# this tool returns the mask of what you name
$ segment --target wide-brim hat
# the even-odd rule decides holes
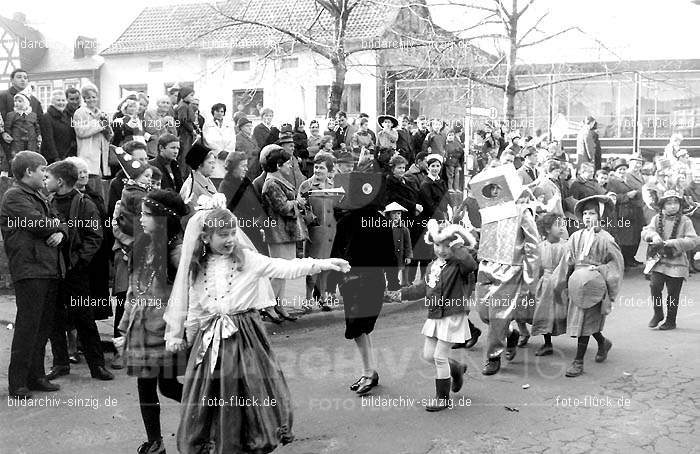
[[[622,166],[629,168],[629,166],[628,161],[623,158],[621,158],[614,161],[613,170],[617,170],[620,167],[624,167]]]
[[[397,202],[393,202],[391,203],[385,207],[385,213],[391,212],[394,211],[409,211]]]
[[[379,126],[383,126],[383,122],[388,119],[392,122],[392,127],[394,128],[398,127],[399,123],[397,119],[394,116],[390,115],[380,115],[378,118],[377,123],[378,121]]]
[[[185,157],[185,163],[194,170],[198,169],[201,164],[207,159],[207,157],[212,151],[211,149],[205,146],[199,141],[196,141],[192,146]]]
[[[569,298],[572,303],[582,309],[587,309],[594,306],[603,300],[607,292],[607,286],[603,277],[599,271],[591,269],[587,267],[581,267],[574,270],[568,281]]]
[[[682,209],[686,207],[686,202],[684,198],[678,191],[672,189],[664,192],[662,196],[658,200],[657,205],[659,208],[663,208],[663,205],[669,200],[673,198],[678,199]]]
[[[606,208],[612,208],[614,204],[612,200],[609,196],[605,195],[591,195],[593,196],[586,197],[578,201],[575,206],[574,211],[575,215],[579,219],[583,217],[583,213],[584,207],[592,203],[597,203],[599,210],[599,216],[603,216]]]
[[[134,180],[140,176],[150,167],[149,164],[145,164],[135,159],[121,147],[109,146],[113,147],[114,153],[121,168],[129,179]]]

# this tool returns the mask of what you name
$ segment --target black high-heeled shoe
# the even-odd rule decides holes
[[[358,380],[351,385],[350,385],[349,389],[352,391],[356,391],[359,389],[360,385],[365,378],[371,378],[369,377],[361,376]]]
[[[283,319],[291,321],[295,321],[299,318],[288,313],[282,308],[278,306],[275,306],[274,309],[277,314]]]
[[[259,310],[260,314],[263,319],[267,319],[272,322],[276,324],[281,324],[283,320],[277,316],[273,316],[271,313],[264,309]]]
[[[362,395],[366,394],[371,390],[378,385],[378,373],[375,371],[371,377],[362,377],[362,381],[366,383],[360,385],[356,392],[358,395]],[[369,380],[369,382],[366,381]]]

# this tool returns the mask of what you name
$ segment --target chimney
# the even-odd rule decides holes
[[[77,36],[74,47],[74,58],[78,59],[96,55],[97,51],[97,41],[95,38],[91,38],[83,36]]]
[[[17,22],[22,23],[20,24],[26,25],[27,20],[26,18],[26,14],[25,14],[21,12],[15,12],[13,15],[12,19]]]

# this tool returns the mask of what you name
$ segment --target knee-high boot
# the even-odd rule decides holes
[[[451,388],[452,392],[459,392],[463,385],[463,377],[467,370],[467,366],[453,359],[449,359],[450,374],[452,381]]]
[[[426,406],[426,411],[433,412],[440,411],[445,409],[449,407],[449,399],[451,382],[451,378],[447,378],[445,379],[435,379],[435,383],[436,393],[434,401],[430,405]]]

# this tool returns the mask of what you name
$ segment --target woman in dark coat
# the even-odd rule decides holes
[[[182,174],[184,179],[189,174],[190,170],[187,165],[184,164],[186,156],[196,139],[201,133],[196,112],[194,108],[190,103],[194,98],[194,90],[188,87],[182,87],[178,94],[178,105],[176,113],[178,135],[180,140],[180,149],[177,159],[180,164]]]
[[[376,321],[381,311],[386,283],[382,269],[396,266],[396,258],[394,254],[392,231],[388,219],[378,212],[384,208],[384,198],[381,194],[381,185],[369,185],[370,189],[376,193],[374,201],[363,207],[352,210],[338,222],[334,250],[342,251],[342,255],[351,265],[351,272],[344,276],[340,291],[343,298],[346,324],[345,338],[354,340],[358,348],[363,364],[362,376],[351,385],[350,389],[360,395],[365,394],[378,385],[379,378],[376,370],[372,342],[370,335],[374,329]],[[345,197],[364,196],[350,193]],[[355,174],[361,179],[363,174]]]
[[[41,152],[49,164],[53,162],[65,159],[68,156],[75,156],[77,149],[75,131],[71,124],[71,119],[66,111],[67,101],[63,90],[54,90],[51,95],[51,104],[48,108],[44,120],[44,130]]]
[[[268,255],[267,248],[264,242],[262,231],[263,221],[267,218],[262,205],[262,201],[252,185],[252,180],[247,176],[248,164],[246,153],[234,152],[227,157],[225,164],[227,172],[218,189],[222,193],[226,196],[227,208],[234,213],[239,221],[239,226],[250,239],[261,254]]]
[[[427,244],[424,238],[425,228],[429,219],[435,219],[439,221],[447,220],[447,208],[448,204],[447,189],[447,182],[441,176],[443,159],[441,155],[433,154],[426,156],[426,162],[428,165],[428,177],[421,184],[419,191],[419,201],[423,208],[416,227],[417,238],[412,234],[412,240],[416,242],[413,249],[414,261],[418,261],[421,271],[421,275],[424,275],[427,265],[434,257],[434,251],[432,245]]]

